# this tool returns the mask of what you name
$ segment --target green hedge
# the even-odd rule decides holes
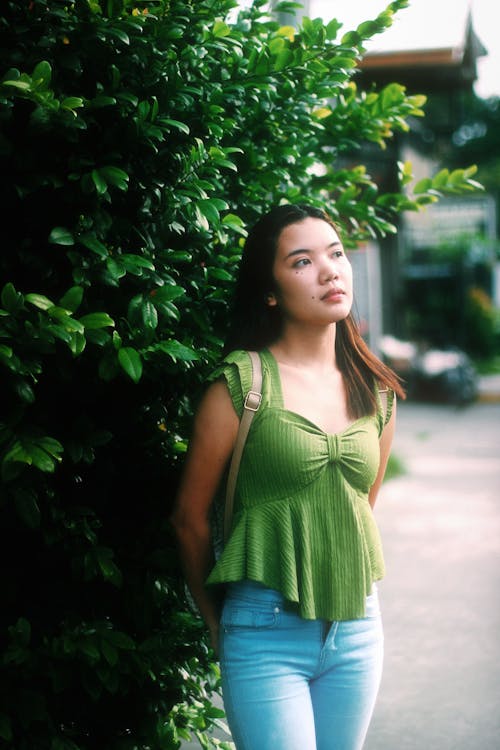
[[[0,371],[2,376],[0,542],[2,581],[0,614],[2,653],[0,745],[18,750],[168,750],[195,731],[204,747],[211,746],[206,731],[219,716],[208,698],[218,679],[198,621],[186,610],[168,516],[187,439],[189,421],[204,378],[219,356],[233,278],[247,224],[274,202],[305,199],[328,207],[350,232],[350,240],[392,231],[398,211],[423,206],[443,190],[473,189],[473,169],[444,174],[415,187],[413,195],[382,195],[354,154],[366,140],[383,146],[394,132],[407,130],[409,118],[422,115],[423,97],[407,97],[404,88],[394,83],[378,93],[361,94],[352,79],[365,39],[383,30],[406,0],[395,1],[379,17],[342,36],[339,23],[305,19],[299,33],[266,17],[262,1],[235,17],[233,0],[130,2],[126,0],[6,0],[0,19],[0,176],[3,206],[0,314]],[[411,165],[400,165],[402,185],[411,182]],[[352,169],[335,168],[342,154],[350,154]]]

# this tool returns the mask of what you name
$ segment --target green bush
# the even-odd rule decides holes
[[[466,338],[465,345],[467,350],[473,356],[482,360],[493,358],[498,352],[498,329],[496,312],[491,299],[485,291],[478,287],[473,287],[468,290],[465,306],[465,324]]]
[[[325,203],[350,232],[350,240],[392,231],[397,212],[430,203],[441,190],[475,189],[470,168],[415,186],[414,195],[382,195],[362,165],[336,170],[340,155],[352,155],[365,139],[383,146],[395,131],[408,129],[407,118],[422,115],[423,97],[407,97],[403,87],[393,83],[378,93],[360,94],[351,78],[366,39],[384,29],[405,0],[394,2],[376,19],[341,37],[338,23],[305,19],[299,32],[268,19],[261,0],[229,24],[233,0],[130,2],[126,0],[7,0],[0,16],[0,174],[4,212],[1,260],[0,359],[3,407],[0,426],[2,607],[0,616],[2,649],[0,742],[17,750],[168,750],[194,732],[208,748],[207,730],[220,717],[208,698],[218,679],[198,622],[186,609],[168,517],[187,438],[189,419],[204,378],[219,356],[233,274],[247,223],[278,200]],[[412,181],[410,165],[401,165],[401,185]]]

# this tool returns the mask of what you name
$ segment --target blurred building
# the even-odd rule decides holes
[[[496,206],[493,197],[482,193],[446,198],[418,213],[408,212],[400,217],[397,235],[366,244],[356,262],[363,289],[361,316],[365,323],[370,344],[375,347],[382,332],[405,338],[424,336],[433,344],[466,345],[466,295],[472,287],[480,288],[499,305],[498,274],[495,270]],[[426,94],[425,118],[414,118],[409,133],[395,135],[384,152],[375,145],[365,144],[361,153],[353,155],[352,164],[363,163],[382,191],[398,191],[397,162],[411,161],[416,181],[436,174],[447,162],[452,143],[461,136],[461,123],[466,121],[474,83],[477,78],[477,59],[488,53],[474,30],[473,18],[467,0],[449,0],[433,4],[429,14],[429,3],[422,0],[397,13],[392,27],[370,41],[355,80],[359,88],[378,90],[393,82],[405,85],[408,94]],[[359,10],[346,0],[331,2],[309,0],[300,13],[312,16],[321,15],[327,21],[334,15],[343,22],[346,31],[378,12],[366,11],[366,18],[355,18]],[[380,288],[372,288],[376,279]]]
[[[408,212],[402,216],[397,237],[381,241],[383,329],[403,337],[426,336],[432,343],[465,345],[465,312],[467,291],[474,285],[494,297],[494,243],[496,231],[496,209],[493,197],[480,193],[446,198],[418,213]],[[477,75],[477,58],[488,53],[474,31],[472,16],[466,7],[458,5],[453,21],[440,29],[436,27],[423,44],[417,33],[409,36],[402,20],[399,32],[403,41],[398,45],[398,29],[391,28],[390,40],[385,39],[385,48],[369,52],[362,61],[357,82],[360,87],[379,89],[395,80],[405,86],[409,94],[425,94],[428,98],[425,119],[413,121],[410,133],[397,136],[385,154],[366,153],[366,162],[378,184],[386,190],[397,189],[397,161],[411,161],[416,180],[431,176],[445,166],[450,147],[467,115],[467,107]],[[387,41],[394,46],[387,49]]]
[[[495,275],[496,206],[492,197],[482,192],[454,198],[445,198],[417,213],[407,212],[399,218],[398,234],[364,244],[352,257],[356,275],[358,313],[370,344],[375,348],[382,332],[405,338],[419,336],[419,325],[434,344],[463,344],[464,322],[460,318],[464,310],[466,290],[475,284],[494,299],[500,292],[499,274]],[[382,192],[398,192],[398,162],[411,161],[416,180],[434,175],[445,165],[453,140],[461,136],[461,127],[467,118],[467,109],[477,76],[477,59],[488,53],[475,31],[467,0],[434,3],[432,15],[428,13],[429,5],[422,0],[399,12],[392,27],[370,41],[367,53],[361,62],[355,79],[359,88],[378,90],[393,82],[405,85],[408,94],[425,94],[427,98],[425,118],[414,118],[410,133],[396,135],[383,151],[374,144],[364,144],[362,151],[344,158],[341,166],[364,164]],[[295,19],[292,14],[278,13],[279,23],[299,25],[302,16],[321,16],[326,22],[335,16],[344,23],[345,32],[378,12],[369,10],[356,24],[353,3],[346,1],[305,0]],[[452,329],[443,320],[443,299],[447,302]]]

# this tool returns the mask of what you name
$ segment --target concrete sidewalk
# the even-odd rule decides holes
[[[365,750],[495,750],[500,747],[500,502],[500,403],[481,402],[462,408],[401,404],[394,452],[406,463],[407,474],[383,486],[376,512],[384,543],[388,573],[380,588],[386,636],[386,653],[384,678]]]
[[[387,569],[386,578],[379,585],[386,638],[385,668],[380,694],[364,750],[498,750],[500,744],[500,387],[497,399],[483,398],[464,408],[406,403],[398,406],[398,423],[393,452],[406,466],[406,474],[384,484],[375,511],[383,538]],[[200,748],[197,742],[183,744],[183,750]]]

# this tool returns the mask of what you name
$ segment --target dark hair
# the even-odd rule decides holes
[[[275,207],[260,218],[249,233],[245,243],[236,284],[229,330],[224,349],[226,353],[235,349],[260,350],[270,345],[280,337],[283,329],[283,321],[279,306],[268,306],[268,295],[276,290],[273,269],[279,237],[283,229],[289,225],[313,218],[321,219],[331,225],[338,233],[338,229],[324,210],[304,204],[288,204]],[[348,396],[348,407],[353,418],[376,412],[377,405],[374,384],[379,383],[381,387],[390,387],[399,397],[404,398],[404,393],[397,375],[373,354],[364,341],[353,317],[350,313],[347,318],[336,324],[336,347],[337,363],[344,377]]]

